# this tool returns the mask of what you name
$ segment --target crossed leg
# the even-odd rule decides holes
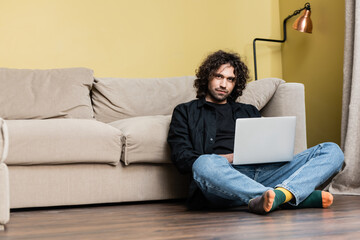
[[[226,158],[216,155],[203,155],[196,160],[193,166],[193,173],[194,179],[198,186],[209,201],[216,199],[213,203],[216,205],[222,204],[217,199],[224,199],[227,204],[232,206],[248,204],[250,211],[257,213],[267,213],[273,211],[279,206],[289,206],[298,208],[309,207],[327,207],[331,205],[333,199],[331,193],[313,191],[315,188],[323,183],[341,168],[343,161],[343,155],[341,150],[336,144],[328,143],[324,143],[309,149],[295,156],[293,161],[283,164],[272,164],[252,166],[233,166],[227,162]],[[280,187],[290,192],[292,196],[291,203],[284,205],[280,194],[277,194],[276,187]]]

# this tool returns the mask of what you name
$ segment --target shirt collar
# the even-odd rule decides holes
[[[207,104],[207,100],[206,102],[205,97],[203,97],[199,99],[198,104],[198,108],[202,108],[205,105],[213,107],[209,104]],[[239,105],[230,98],[228,98],[227,101],[230,105],[233,108],[237,108]]]

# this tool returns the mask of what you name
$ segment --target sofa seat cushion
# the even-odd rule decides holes
[[[7,119],[39,119],[62,118],[93,118],[93,111],[91,103],[90,92],[94,79],[92,70],[84,68],[50,69],[46,70],[22,69],[14,69],[0,68],[0,117]]]
[[[4,163],[11,165],[26,165],[49,164],[89,163],[103,163],[115,165],[119,163],[121,155],[122,140],[122,135],[121,131],[107,124],[95,120],[85,119],[54,119],[50,120],[7,120],[9,136],[9,149],[8,156]]]
[[[122,161],[127,165],[134,163],[171,163],[170,156],[170,150],[167,142],[167,138],[171,116],[171,115],[158,115],[154,116],[134,117],[116,121],[108,124],[121,130],[123,134],[124,144],[123,148]]]

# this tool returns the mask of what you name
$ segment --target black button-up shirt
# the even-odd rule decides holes
[[[171,159],[177,168],[182,173],[192,173],[192,165],[200,155],[213,153],[213,147],[216,137],[216,111],[214,107],[207,103],[205,99],[203,98],[180,104],[175,108],[173,113],[167,140],[170,146],[171,152]],[[234,121],[238,118],[242,118],[261,117],[260,113],[257,108],[251,105],[228,101],[232,109]],[[193,182],[190,187],[190,193],[189,198],[193,198],[197,188]]]
[[[192,101],[178,105],[174,110],[167,139],[171,149],[171,158],[178,170],[182,173],[191,173],[193,164],[200,155],[213,153],[213,146],[215,142],[217,126],[216,125],[216,111],[214,107],[206,102],[204,98]],[[234,121],[238,118],[261,117],[260,113],[254,106],[230,101],[229,102],[232,109]]]

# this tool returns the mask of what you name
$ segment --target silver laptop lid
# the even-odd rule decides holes
[[[293,157],[294,150],[296,123],[296,116],[290,116],[288,117],[275,117],[253,118],[240,118],[236,120],[236,124],[234,146],[234,151],[233,164],[255,164],[276,162],[291,161]]]

